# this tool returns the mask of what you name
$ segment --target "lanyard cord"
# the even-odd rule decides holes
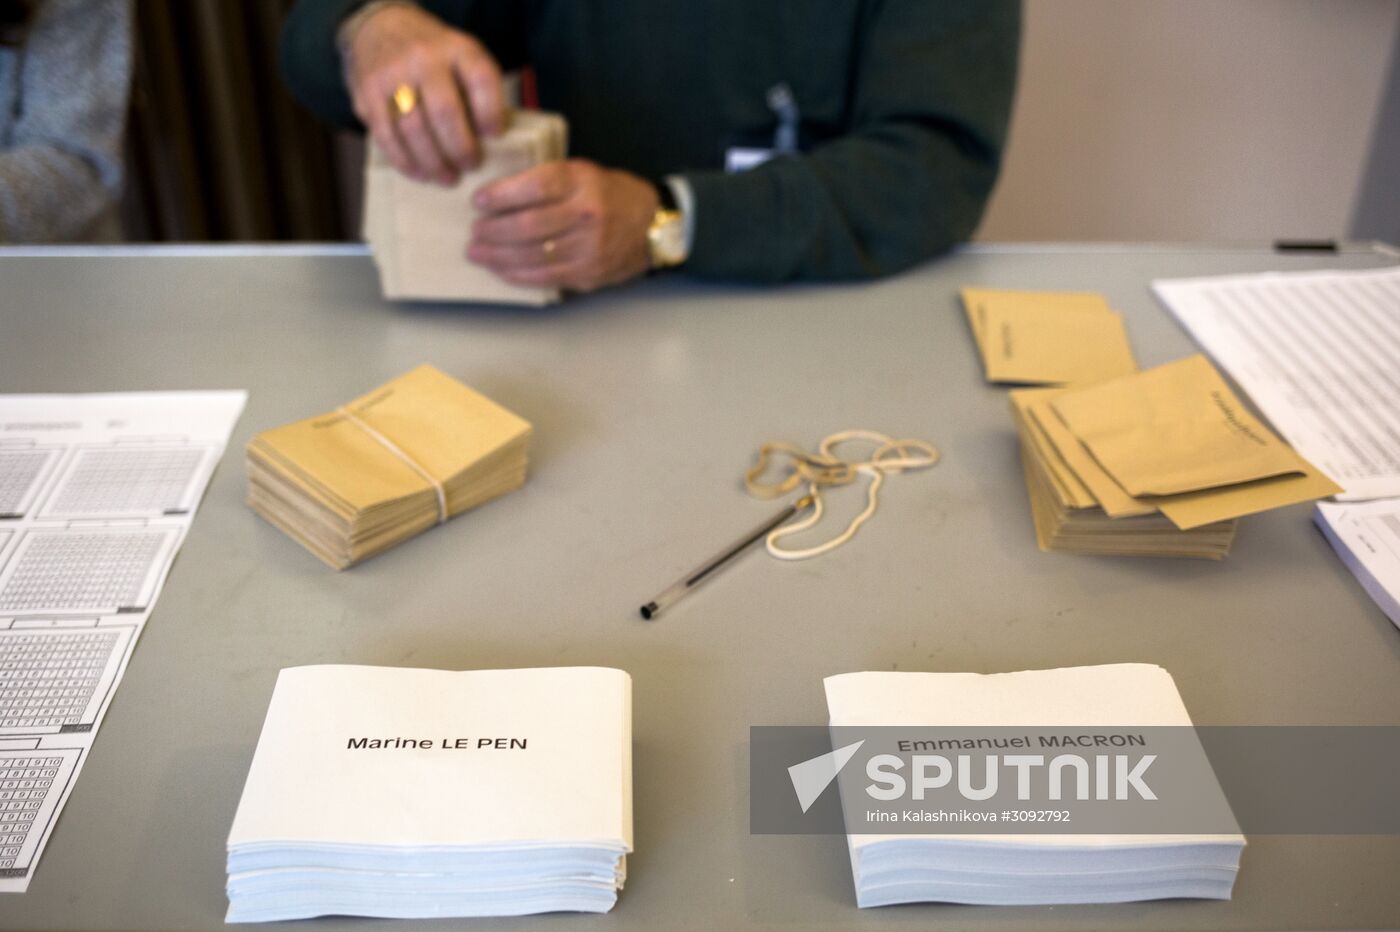
[[[777,559],[800,560],[824,554],[846,543],[877,510],[879,491],[887,475],[931,467],[940,460],[940,451],[929,443],[915,439],[896,439],[874,431],[854,429],[833,433],[822,440],[815,455],[793,444],[782,442],[765,443],[760,448],[757,462],[744,476],[745,488],[755,497],[768,499],[788,493],[805,481],[813,505],[811,514],[800,521],[780,527],[769,533],[765,541],[768,552]],[[807,529],[820,522],[823,512],[822,487],[852,484],[859,474],[869,478],[866,506],[841,533],[823,543],[803,549],[784,549],[777,542],[787,536]],[[838,446],[855,442],[873,443],[874,449],[866,460],[845,460],[834,453]],[[762,482],[759,478],[779,456],[790,460],[787,474],[778,482]]]

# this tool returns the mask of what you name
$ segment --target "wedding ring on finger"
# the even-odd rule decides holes
[[[547,261],[552,260],[557,250],[557,242],[553,239],[547,239],[542,244],[541,248],[543,256]]]
[[[418,94],[410,84],[400,84],[394,91],[391,100],[395,112],[399,118],[408,116],[417,106]]]

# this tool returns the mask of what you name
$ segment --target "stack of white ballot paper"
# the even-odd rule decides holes
[[[625,855],[632,850],[631,787],[631,679],[623,670],[584,667],[453,672],[433,670],[329,665],[281,670],[228,841],[228,922],[253,922],[337,915],[420,918],[523,915],[559,911],[606,912],[612,908],[625,878]]]
[[[1199,764],[1209,786],[1193,786],[1193,798],[1207,800],[1233,831],[1227,834],[848,834],[848,842],[858,902],[861,907],[932,901],[1005,905],[1117,902],[1170,898],[1230,898],[1244,843],[1203,752]],[[1169,673],[1149,664],[1115,664],[1000,674],[888,672],[850,673],[825,679],[831,726],[1008,727],[1070,731],[1192,725]],[[853,806],[866,805],[842,784],[842,802],[850,825]],[[1190,745],[1199,750],[1193,731],[1189,733]]]
[[[508,129],[500,136],[483,138],[483,164],[476,170],[466,173],[452,189],[399,174],[377,148],[372,147],[366,164],[364,232],[379,271],[383,296],[398,299],[543,305],[559,301],[558,289],[516,285],[503,280],[486,268],[467,261],[466,252],[476,214],[473,196],[480,187],[548,161],[565,158],[567,146],[567,124],[561,115],[520,109],[512,113]]]

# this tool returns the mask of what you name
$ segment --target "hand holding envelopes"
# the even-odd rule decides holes
[[[382,291],[386,298],[544,305],[559,300],[558,289],[517,285],[504,281],[488,269],[467,261],[465,254],[477,214],[472,197],[481,186],[566,155],[567,125],[557,114],[521,110],[515,112],[504,135],[483,138],[484,158],[481,167],[464,175],[452,189],[400,175],[379,151],[372,147],[366,167],[364,232],[380,272]]]
[[[1027,384],[1089,384],[1133,372],[1137,370],[1121,317],[1112,311],[1100,295],[1088,293],[1033,292],[964,288],[961,296],[981,356],[988,381]]]
[[[261,432],[248,445],[249,506],[333,567],[339,570],[377,553],[466,510],[522,486],[526,472],[530,423],[432,367],[425,364],[330,413]]]

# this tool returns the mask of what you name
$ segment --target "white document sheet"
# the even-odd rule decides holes
[[[1246,391],[1278,431],[1305,457],[1345,489],[1338,499],[1355,500],[1400,496],[1400,267],[1380,270],[1272,274],[1155,281],[1153,290],[1205,350]]]
[[[246,397],[245,392],[174,392],[78,395],[0,395],[0,892],[24,892],[82,765]]]
[[[1400,628],[1400,498],[1357,504],[1318,503],[1314,514],[1315,520],[1342,560],[1358,579],[1367,592],[1393,623]]]

